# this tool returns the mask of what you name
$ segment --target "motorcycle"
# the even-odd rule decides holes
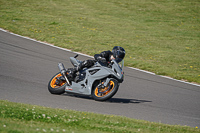
[[[109,99],[115,95],[118,90],[120,83],[122,83],[124,79],[124,74],[123,70],[124,64],[124,60],[123,60],[119,63],[118,63],[114,60],[112,60],[110,64],[106,67],[103,63],[96,61],[95,63],[92,67],[88,68],[84,68],[84,69],[77,72],[73,78],[69,73],[70,73],[70,67],[69,69],[65,69],[64,65],[62,63],[58,63],[58,65],[60,72],[59,72],[52,77],[48,84],[48,89],[51,94],[56,94],[71,93],[85,95],[92,96],[93,99],[97,101],[104,101]],[[76,67],[82,62],[77,59],[78,55],[74,56],[76,57],[70,57],[71,64],[75,67]]]

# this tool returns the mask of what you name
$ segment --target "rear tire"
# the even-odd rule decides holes
[[[48,84],[48,89],[51,94],[59,94],[57,95],[62,94],[65,92],[65,87],[67,84],[67,82],[65,81],[63,81],[58,85],[55,84],[57,79],[55,79],[62,76],[62,74],[60,72],[58,73],[52,77]]]
[[[93,100],[99,101],[103,101],[107,100],[111,98],[115,95],[118,90],[119,84],[118,86],[118,81],[116,79],[112,78],[113,79],[110,79],[108,86],[104,88],[98,89],[98,84],[96,84],[95,83],[94,88],[92,92],[92,97],[95,99]]]

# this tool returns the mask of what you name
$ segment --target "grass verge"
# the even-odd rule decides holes
[[[71,132],[69,133],[76,132],[88,133],[99,132],[117,132],[121,133],[132,132],[142,132],[142,133],[146,132],[151,133],[160,132],[164,133],[175,132],[185,133],[200,132],[200,129],[183,126],[173,125],[168,125],[139,120],[132,119],[125,117],[109,115],[105,115],[85,112],[72,111],[70,110],[55,109],[44,107],[19,103],[15,103],[7,101],[0,100],[0,132],[11,133],[30,132],[28,133],[37,132]]]
[[[15,33],[42,41],[48,42],[55,45],[90,55],[113,48],[113,46],[119,45],[125,48],[126,52],[125,63],[126,66],[130,66],[153,72],[160,75],[166,75],[178,79],[183,79],[192,82],[200,83],[200,42],[200,15],[199,11],[200,7],[200,0],[153,0],[100,0],[102,1],[94,0],[33,0],[0,0],[0,27]]]

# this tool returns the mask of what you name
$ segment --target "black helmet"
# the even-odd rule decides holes
[[[125,52],[124,48],[123,48],[119,46],[115,46],[112,51],[114,57],[117,63],[121,62],[125,56]]]

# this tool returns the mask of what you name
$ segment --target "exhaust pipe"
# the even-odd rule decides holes
[[[68,85],[70,85],[70,83],[66,75],[66,70],[63,64],[62,63],[58,63],[58,67],[61,73],[64,77]]]

